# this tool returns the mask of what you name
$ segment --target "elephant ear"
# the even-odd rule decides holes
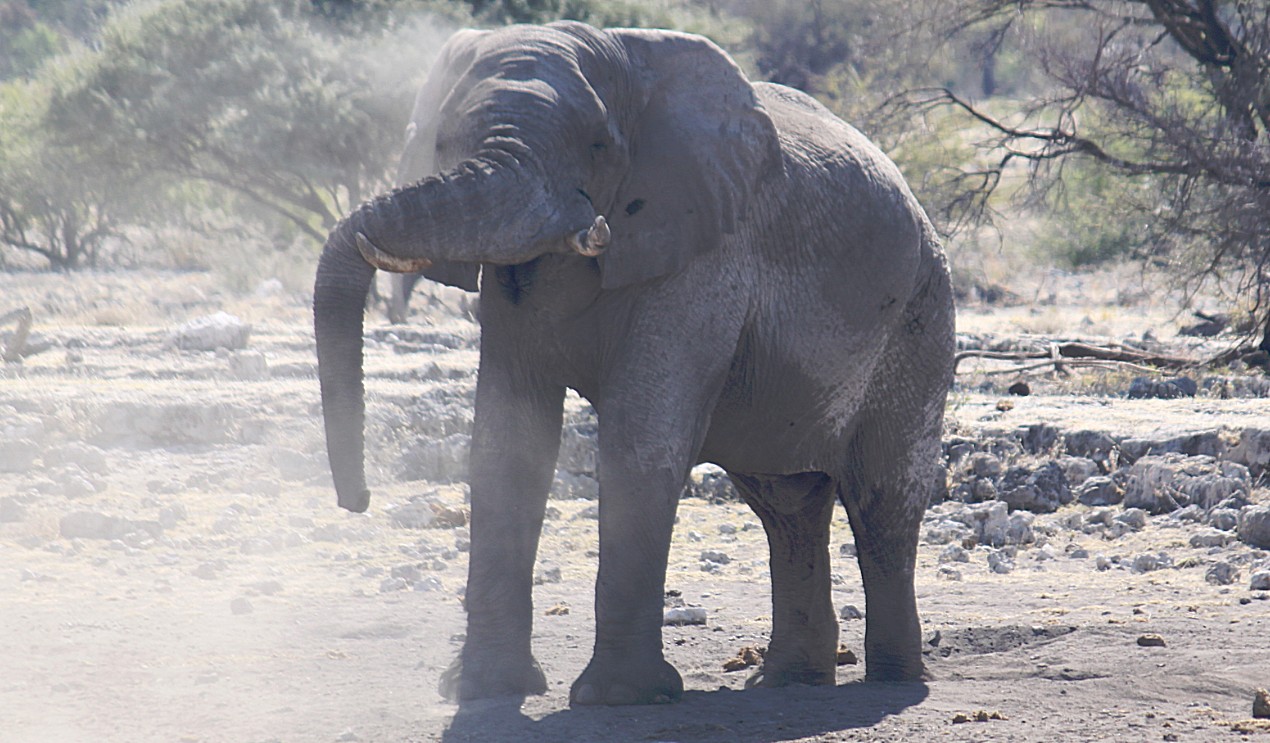
[[[410,123],[407,127],[405,145],[398,167],[396,180],[399,186],[406,186],[437,172],[436,143],[442,108],[457,82],[472,63],[475,53],[475,42],[484,32],[464,30],[453,35],[443,47],[433,65],[427,79],[416,96]],[[421,274],[430,280],[472,292],[479,291],[480,264],[438,260]]]
[[[599,258],[603,286],[608,289],[639,282],[680,270],[697,255],[715,249],[745,218],[752,198],[762,180],[782,169],[777,131],[749,81],[725,52],[704,37],[672,32],[626,30],[616,32],[625,44],[637,81],[641,82],[647,99],[628,136],[631,147],[631,164],[608,217],[612,235],[611,247]]]

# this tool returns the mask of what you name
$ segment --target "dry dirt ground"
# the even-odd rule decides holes
[[[838,687],[742,690],[749,670],[726,672],[722,665],[746,646],[763,646],[771,623],[765,542],[755,517],[741,504],[686,496],[680,508],[667,584],[684,604],[707,611],[706,625],[666,628],[666,655],[685,676],[684,701],[659,707],[570,710],[566,691],[589,657],[597,539],[592,500],[554,498],[542,541],[534,645],[552,687],[544,696],[455,707],[436,694],[437,679],[462,643],[467,531],[462,525],[463,485],[401,479],[409,467],[454,469],[475,364],[477,331],[454,294],[424,295],[410,326],[395,333],[377,314],[368,351],[372,506],[365,516],[337,510],[325,467],[307,297],[271,281],[246,298],[219,291],[207,275],[136,272],[92,275],[0,274],[0,312],[29,305],[35,316],[33,343],[51,345],[20,364],[0,365],[0,741],[873,741],[1209,741],[1270,738],[1270,721],[1250,721],[1254,690],[1270,686],[1270,600],[1248,586],[1253,571],[1270,566],[1266,553],[1238,540],[1214,547],[1190,547],[1190,536],[1213,529],[1166,514],[1151,516],[1140,530],[1085,527],[1096,508],[1073,503],[1035,519],[1036,539],[1009,549],[1012,571],[995,572],[988,559],[1002,551],[968,541],[964,563],[948,556],[949,545],[924,540],[916,577],[932,679],[928,684],[865,685],[862,664],[840,666]],[[972,440],[1040,422],[1125,436],[1270,426],[1270,403],[1264,398],[1129,401],[1117,394],[1071,395],[1062,387],[997,408],[1005,393],[975,380],[950,398],[949,432]],[[185,322],[222,310],[252,325],[244,350],[182,351],[172,333]],[[1076,313],[1074,333],[1171,335],[1175,319],[1109,305]],[[964,311],[962,331],[988,333],[1053,332],[1064,324],[1062,308]],[[834,606],[866,609],[844,514],[834,521]],[[864,621],[843,618],[842,643],[861,654]],[[1172,564],[1144,572],[1129,569],[1135,556],[1164,553]],[[1239,573],[1229,585],[1209,583],[1206,569],[1225,561]],[[1248,491],[1252,502],[1270,501],[1263,484]],[[1164,646],[1139,646],[1146,633],[1163,637]]]

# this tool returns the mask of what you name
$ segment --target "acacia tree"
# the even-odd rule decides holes
[[[71,59],[54,81],[47,121],[55,138],[78,151],[116,182],[150,183],[156,195],[170,184],[195,181],[230,191],[321,242],[330,226],[366,193],[383,187],[409,105],[409,81],[403,90],[386,91],[371,77],[374,67],[335,38],[325,37],[306,24],[303,5],[262,0],[168,0],[128,7],[116,13],[102,30],[96,47]]]
[[[0,86],[0,246],[40,256],[57,270],[68,270],[97,263],[99,247],[115,233],[115,208],[121,195],[118,190],[101,187],[101,182],[83,178],[82,160],[74,149],[60,146],[50,138],[44,124],[47,113],[47,89],[38,82],[11,81]]]
[[[963,197],[951,208],[981,210],[1011,162],[1027,162],[1034,195],[1063,184],[1064,164],[1082,157],[1123,178],[1151,186],[1124,192],[1140,228],[1140,254],[1166,262],[1193,286],[1208,279],[1233,280],[1266,323],[1261,348],[1270,350],[1270,6],[1261,0],[961,0],[951,32],[990,27],[997,33],[1028,24],[1030,46],[1053,88],[1013,115],[993,115],[988,109],[946,88],[922,90],[906,98],[921,107],[954,107],[991,130],[989,166],[962,175]],[[1056,39],[1046,21],[1066,15],[1062,28],[1075,34]]]

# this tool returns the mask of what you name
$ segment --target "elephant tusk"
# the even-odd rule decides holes
[[[567,243],[575,252],[588,257],[595,257],[602,253],[611,241],[611,231],[604,216],[597,215],[594,222],[589,228],[570,235],[566,239]]]
[[[363,233],[358,232],[355,236],[356,245],[360,253],[366,262],[378,269],[396,273],[417,273],[430,267],[433,262],[424,258],[402,258],[390,255],[384,252],[371,243]]]

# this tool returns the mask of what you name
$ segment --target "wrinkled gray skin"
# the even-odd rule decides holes
[[[442,680],[443,692],[460,699],[542,693],[547,683],[531,652],[532,580],[536,549],[559,444],[565,390],[572,387],[593,404],[599,418],[600,542],[594,656],[571,690],[572,704],[652,703],[681,697],[682,678],[663,658],[661,631],[665,573],[675,508],[691,466],[708,460],[724,467],[766,528],[771,551],[773,627],[765,664],[751,681],[764,686],[834,683],[837,624],[830,593],[828,534],[834,500],[844,503],[855,535],[867,604],[866,669],[870,680],[914,680],[924,676],[913,584],[919,521],[939,478],[937,451],[953,350],[953,308],[945,259],[929,222],[893,164],[865,138],[807,96],[781,86],[749,83],[723,51],[699,36],[644,30],[604,31],[568,23],[458,34],[447,44],[417,102],[402,171],[407,177],[436,173],[361,207],[332,232],[318,267],[314,311],[328,449],[340,506],[362,512],[370,499],[363,477],[362,317],[372,268],[357,250],[358,232],[389,256],[431,259],[430,277],[469,289],[479,288],[482,337],[471,455],[471,545],[466,646]],[[580,256],[566,240],[591,226],[598,214],[608,217],[612,243],[597,257]]]

